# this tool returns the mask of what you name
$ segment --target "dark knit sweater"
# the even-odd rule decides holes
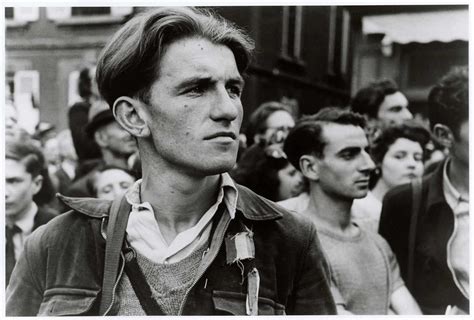
[[[175,263],[169,264],[161,264],[153,262],[137,252],[137,261],[151,289],[154,298],[165,314],[170,315],[178,315],[187,291],[191,288],[198,269],[207,246],[207,243],[187,257]],[[120,306],[117,315],[146,315],[144,311],[141,307],[138,299],[131,285],[130,280],[125,273],[119,284],[118,291],[118,297],[120,302]],[[129,252],[126,256],[127,261],[132,257],[133,253]]]

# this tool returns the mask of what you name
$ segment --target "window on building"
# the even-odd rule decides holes
[[[282,45],[282,52],[284,57],[296,60],[300,60],[301,56],[302,22],[302,7],[298,6],[284,6],[283,9],[283,22]]]
[[[14,11],[13,7],[6,7],[5,10],[5,19],[13,19],[14,17]]]
[[[111,8],[109,7],[72,7],[71,10],[71,16],[89,16],[106,15],[110,15],[111,13]]]

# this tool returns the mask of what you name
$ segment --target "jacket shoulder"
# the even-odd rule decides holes
[[[280,232],[290,239],[301,240],[312,236],[316,229],[311,220],[303,215],[286,209],[274,202],[258,195],[246,187],[236,184],[239,192],[238,210],[242,211],[245,218],[255,221],[275,221],[274,226],[280,229]]]

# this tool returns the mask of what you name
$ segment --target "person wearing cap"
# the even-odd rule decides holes
[[[141,159],[143,178],[135,182],[122,197],[113,201],[96,199],[62,198],[72,210],[60,216],[50,225],[33,235],[14,271],[15,279],[7,289],[6,314],[10,316],[109,315],[247,315],[334,314],[336,310],[329,286],[329,270],[318,240],[316,229],[307,218],[296,216],[233,181],[227,172],[235,165],[238,148],[238,137],[243,115],[241,96],[244,84],[243,74],[250,62],[253,44],[249,37],[230,22],[204,9],[161,7],[137,15],[126,23],[109,42],[102,53],[97,68],[99,90],[112,109],[118,123],[137,139]]]
[[[105,101],[101,100],[97,100],[91,107],[89,114],[89,120],[85,130],[88,136],[94,139],[99,146],[102,154],[101,161],[91,170],[85,175],[74,181],[64,193],[64,195],[78,197],[95,197],[94,184],[94,179],[98,170],[105,165],[111,165],[123,168],[128,170],[128,159],[136,150],[136,143],[132,136],[116,122],[112,112]]]

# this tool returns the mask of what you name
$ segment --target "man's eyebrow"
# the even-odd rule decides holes
[[[237,84],[243,87],[245,84],[245,80],[240,76],[236,77],[234,77],[228,80],[227,82],[233,84]]]
[[[212,80],[212,78],[210,77],[192,76],[181,81],[180,82],[177,87],[179,90],[179,88],[183,88],[200,83],[210,83]]]
[[[360,147],[348,147],[344,148],[338,151],[337,154],[340,155],[344,153],[349,153],[347,152],[353,153],[361,151],[364,148]]]

